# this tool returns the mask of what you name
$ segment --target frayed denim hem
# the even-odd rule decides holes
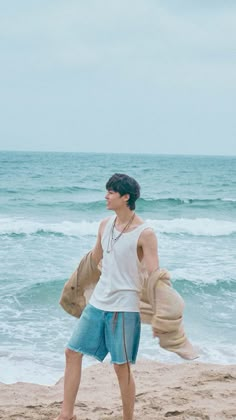
[[[96,356],[97,355],[91,354],[89,353],[77,348],[74,348],[70,346],[67,346],[65,347],[73,351],[78,352],[84,355],[94,358],[100,362],[103,362],[103,360]]]

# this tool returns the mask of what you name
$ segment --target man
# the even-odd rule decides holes
[[[108,181],[106,185],[107,193],[105,197],[107,202],[107,209],[115,212],[114,216],[104,219],[100,225],[96,244],[92,251],[92,257],[97,266],[102,259],[102,273],[88,304],[82,314],[66,349],[66,364],[64,380],[64,399],[61,413],[56,420],[76,420],[76,416],[73,416],[74,405],[80,382],[83,353],[92,356],[102,361],[109,352],[119,384],[123,408],[123,420],[133,420],[135,396],[135,384],[133,376],[130,370],[130,364],[135,363],[139,344],[140,332],[139,294],[141,288],[140,279],[140,262],[144,263],[149,274],[159,267],[156,236],[152,229],[135,213],[135,203],[140,195],[140,187],[136,180],[124,174],[114,174]]]

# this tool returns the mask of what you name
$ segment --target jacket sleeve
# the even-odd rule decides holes
[[[182,298],[173,288],[171,284],[169,272],[165,269],[161,269],[153,272],[150,276],[145,279],[143,291],[141,298],[141,315],[144,320],[146,311],[146,317],[149,310],[149,321],[150,319],[150,313],[152,314],[151,319],[151,323],[153,331],[153,335],[159,338],[159,343],[162,348],[174,352],[183,358],[188,359],[194,359],[198,357],[192,345],[187,338],[183,326],[183,318],[184,302]]]
[[[94,288],[100,277],[101,272],[100,271],[92,258],[92,254],[91,251],[83,257],[78,266],[64,286],[59,302],[63,309],[71,315],[79,318],[83,310],[87,303],[88,297],[87,292]]]

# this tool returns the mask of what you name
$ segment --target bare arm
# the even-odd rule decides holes
[[[101,243],[101,240],[104,229],[108,219],[104,219],[100,224],[97,237],[96,243],[93,249],[92,250],[92,257],[96,264],[98,265],[101,260],[102,260],[103,256],[103,251]]]
[[[143,254],[143,261],[148,272],[148,274],[152,274],[151,273],[159,268],[158,248],[157,239],[156,235],[152,229],[145,229],[140,236],[139,243],[139,244],[142,248]]]

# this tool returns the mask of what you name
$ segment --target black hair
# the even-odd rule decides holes
[[[127,202],[127,206],[131,209],[129,210],[134,210],[135,208],[135,202],[140,196],[140,186],[137,181],[133,178],[125,174],[116,173],[110,177],[106,184],[106,188],[108,191],[111,190],[117,192],[122,196],[126,194],[129,194],[129,199]]]

